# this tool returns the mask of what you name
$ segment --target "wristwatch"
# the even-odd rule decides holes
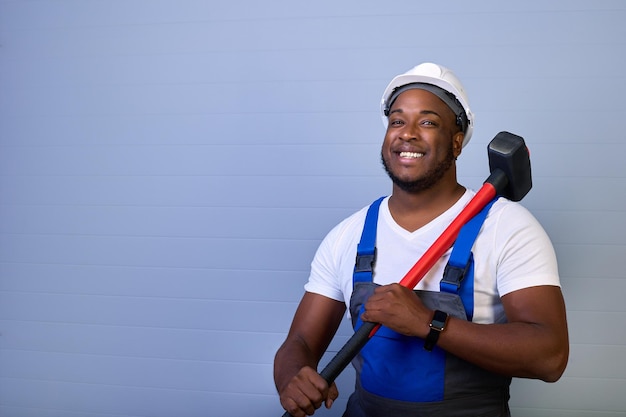
[[[444,312],[439,310],[435,310],[431,323],[429,324],[430,330],[425,340],[424,349],[428,351],[432,351],[438,340],[440,334],[445,328],[448,318],[448,314]]]

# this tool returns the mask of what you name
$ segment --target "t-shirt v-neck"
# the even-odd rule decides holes
[[[434,230],[439,229],[443,230],[447,227],[469,202],[474,192],[466,189],[464,193],[455,204],[431,221],[423,226],[412,232],[405,229],[398,224],[390,213],[389,204],[389,196],[384,200],[380,207],[379,216],[396,235],[408,241],[419,239],[423,236],[432,234]]]

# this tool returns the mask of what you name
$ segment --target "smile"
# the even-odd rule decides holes
[[[399,155],[402,158],[409,158],[414,159],[419,158],[424,156],[424,154],[423,153],[413,152],[408,152],[404,151],[406,152],[400,152]]]

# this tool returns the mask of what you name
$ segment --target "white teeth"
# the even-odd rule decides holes
[[[411,152],[400,152],[400,157],[405,158],[418,158],[424,156],[424,154],[423,153]]]

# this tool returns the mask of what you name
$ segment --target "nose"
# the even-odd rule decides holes
[[[405,141],[408,141],[417,140],[419,136],[418,131],[418,129],[416,125],[412,123],[407,123],[405,125],[400,133],[399,138]]]

